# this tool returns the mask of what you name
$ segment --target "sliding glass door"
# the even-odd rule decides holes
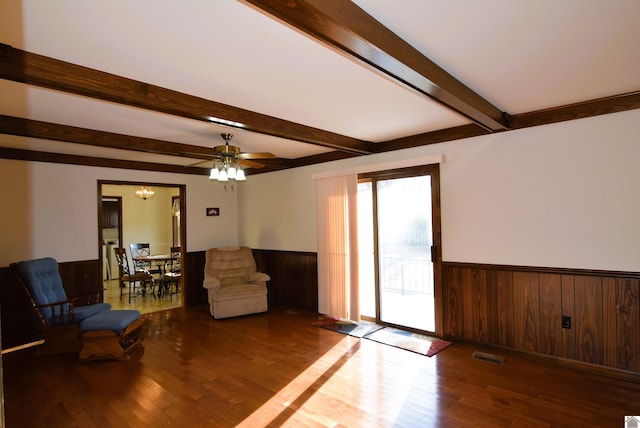
[[[437,169],[424,167],[361,177],[359,192],[359,242],[361,257],[360,271],[361,279],[361,311],[363,315],[372,315],[375,309],[375,318],[378,322],[432,332],[436,331],[435,298],[437,242],[439,238],[439,214],[437,193]],[[366,217],[373,219],[368,223]]]

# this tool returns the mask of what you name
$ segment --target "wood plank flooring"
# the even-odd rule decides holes
[[[134,353],[129,360],[79,363],[74,355],[36,356],[29,351],[20,351],[4,357],[5,418],[7,427],[256,427],[524,427],[624,427],[624,415],[640,415],[640,383],[601,376],[507,355],[502,366],[472,359],[471,355],[478,347],[456,343],[431,358],[370,341],[347,336],[310,325],[318,314],[290,308],[271,308],[269,313],[218,321],[211,318],[206,308],[198,306],[145,314],[145,346]]]

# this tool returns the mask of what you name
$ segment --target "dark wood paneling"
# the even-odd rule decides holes
[[[497,281],[497,305],[496,309],[497,313],[496,320],[497,324],[496,328],[497,330],[495,343],[502,346],[515,347],[514,334],[513,328],[514,324],[514,305],[513,282],[513,272],[496,271]]]
[[[561,330],[557,327],[561,326],[562,318],[562,300],[561,279],[560,275],[554,274],[540,274],[539,279],[540,305],[539,309],[540,341],[540,345],[539,352],[550,355],[557,356],[562,356],[563,352],[563,344]]]
[[[204,270],[206,259],[206,251],[198,251],[196,252],[188,252],[183,255],[183,264],[182,268],[183,276],[183,285],[185,296],[185,305],[189,306],[194,305],[207,305],[208,301],[207,290],[202,287],[204,276]]]
[[[468,282],[464,300],[465,304],[465,335],[473,337],[474,341],[483,342],[488,342],[487,299],[487,285],[486,270],[476,269],[465,270],[466,283]]]
[[[538,277],[536,274],[525,272],[516,272],[513,274],[514,286],[514,330],[516,347],[522,350],[534,352],[538,352],[539,348],[539,290]]]
[[[550,268],[523,267],[444,263],[443,267],[444,322],[443,331],[446,337],[507,347],[530,353],[595,365],[602,369],[611,368],[640,373],[640,273]],[[571,329],[562,328],[562,315],[571,316]]]
[[[602,282],[600,277],[589,277],[583,276],[575,278],[575,310],[576,316],[573,322],[576,330],[577,356],[578,360],[596,364],[603,364],[604,360],[603,355],[603,325]]]
[[[464,312],[463,299],[464,293],[462,288],[464,283],[463,277],[465,269],[459,269],[445,266],[444,269],[443,280],[444,284],[443,288],[444,302],[443,301],[444,323],[443,330],[445,335],[451,337],[462,337],[464,329]]]
[[[561,275],[561,281],[562,315],[569,316],[573,321],[575,318],[575,283],[573,275]],[[563,347],[563,357],[570,359],[576,359],[576,349],[575,328],[570,329],[562,329]]]
[[[632,371],[640,371],[640,307],[639,292],[640,280],[603,278],[603,332],[615,332],[615,334],[604,334],[604,366],[617,367]]]
[[[271,279],[268,284],[270,304],[282,304],[311,310],[317,312],[318,306],[317,257],[317,253],[304,252],[282,251],[253,249],[253,253],[259,270],[270,275]]]

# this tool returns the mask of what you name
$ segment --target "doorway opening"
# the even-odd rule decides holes
[[[383,324],[397,326],[424,332],[438,332],[440,323],[436,320],[440,310],[436,297],[440,295],[440,261],[438,255],[440,244],[439,171],[438,165],[366,174],[359,176],[358,195],[358,231],[360,294],[360,308],[363,318]]]
[[[101,260],[103,267],[104,301],[111,304],[114,309],[136,309],[143,313],[155,312],[183,306],[185,299],[183,285],[173,286],[174,293],[159,293],[166,265],[162,259],[162,255],[171,254],[172,247],[180,247],[180,265],[186,250],[186,226],[184,221],[186,185],[106,181],[98,180],[98,232]],[[152,255],[159,258],[158,264],[152,285],[145,287],[143,294],[139,287],[129,302],[129,282],[122,287],[119,268],[114,253],[114,248],[123,248],[127,253],[130,270],[134,272],[133,259],[129,244],[148,243]],[[153,186],[155,196],[144,199],[136,196],[136,188],[143,186]],[[182,284],[186,281],[182,273]]]

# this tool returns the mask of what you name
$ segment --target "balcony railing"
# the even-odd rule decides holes
[[[382,286],[385,291],[395,291],[404,294],[434,294],[433,273],[433,265],[430,260],[425,258],[383,257],[380,268],[381,270],[380,275],[382,279]]]

